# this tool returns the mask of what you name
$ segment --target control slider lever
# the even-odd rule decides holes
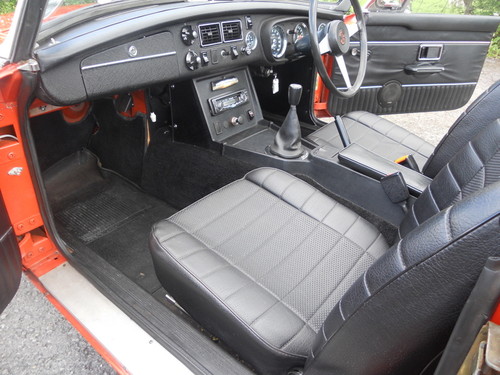
[[[335,116],[335,123],[341,140],[344,147],[348,147],[351,143],[347,130],[341,116],[336,115],[338,116]]]

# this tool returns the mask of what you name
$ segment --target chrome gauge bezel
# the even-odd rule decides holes
[[[279,34],[279,36],[281,43],[281,47],[280,52],[279,50],[277,54],[271,47],[271,53],[274,58],[278,59],[282,57],[285,53],[287,45],[287,42],[285,30],[279,25],[273,25],[272,29],[271,30],[270,38],[271,46],[273,45],[273,35],[276,30]]]
[[[308,35],[309,31],[309,30],[307,26],[304,22],[299,22],[295,27],[293,33],[293,42],[296,43],[297,41]],[[302,35],[303,36],[299,39],[298,36],[300,32]],[[302,32],[299,30],[302,29]]]
[[[252,49],[250,50],[254,50],[256,49],[258,45],[258,41],[257,36],[254,31],[248,31],[246,35],[245,36],[245,43],[246,47]],[[248,41],[248,38],[252,36],[253,34],[253,43]]]

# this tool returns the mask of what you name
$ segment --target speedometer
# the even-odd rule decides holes
[[[278,25],[274,25],[272,28],[270,37],[271,45],[271,53],[274,58],[280,58],[284,55],[286,48],[287,44],[285,31],[282,27]]]

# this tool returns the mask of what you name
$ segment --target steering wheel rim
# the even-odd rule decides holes
[[[367,32],[362,10],[358,0],[350,0],[356,16],[356,21],[360,36],[360,59],[355,83],[350,86],[350,81],[343,57],[346,52],[339,51],[333,53],[340,68],[348,90],[340,90],[336,87],[322,62],[317,30],[317,6],[318,0],[311,0],[309,10],[309,20],[311,47],[311,51],[314,63],[319,74],[324,83],[330,91],[334,92],[343,97],[348,98],[353,97],[359,90],[364,79],[367,66]],[[331,21],[327,27],[330,29],[333,22],[340,22],[338,21]],[[330,31],[328,31],[323,39],[329,38]],[[329,41],[330,53],[332,49]]]

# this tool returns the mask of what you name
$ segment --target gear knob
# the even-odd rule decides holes
[[[289,85],[288,94],[288,100],[290,105],[292,106],[296,106],[300,102],[302,91],[302,86],[299,84],[291,84]]]

